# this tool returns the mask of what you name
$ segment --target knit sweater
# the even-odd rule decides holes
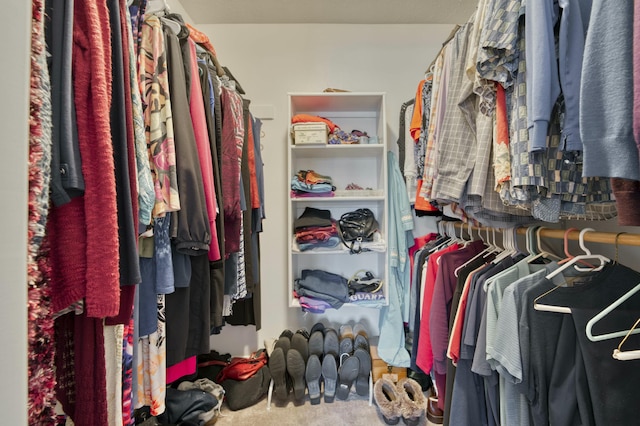
[[[53,310],[59,310],[84,297],[87,316],[97,318],[114,315],[119,311],[119,260],[115,178],[113,152],[109,118],[111,95],[111,53],[109,19],[106,3],[93,0],[89,1],[76,0],[74,14],[74,35],[73,58],[74,84],[80,150],[83,161],[83,173],[85,180],[85,195],[53,211],[52,218],[52,228]]]

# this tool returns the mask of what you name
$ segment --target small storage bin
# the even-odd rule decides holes
[[[401,379],[407,377],[407,368],[388,365],[384,360],[380,359],[377,350],[377,338],[370,339],[370,352],[372,360],[372,375],[374,383],[381,378],[385,376],[394,382],[397,382]]]
[[[327,124],[323,123],[299,123],[292,126],[293,140],[295,145],[327,144],[329,130]]]

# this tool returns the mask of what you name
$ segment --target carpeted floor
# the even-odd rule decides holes
[[[359,396],[353,390],[346,401],[337,399],[332,403],[324,403],[323,399],[319,405],[311,405],[307,396],[304,405],[294,406],[292,397],[285,407],[277,407],[272,403],[270,410],[267,409],[267,401],[266,397],[255,405],[244,410],[232,411],[224,404],[216,425],[221,426],[234,425],[285,426],[297,426],[301,425],[312,426],[366,425],[370,426],[386,424],[373,401],[370,407],[368,397]],[[423,415],[419,425],[424,426],[426,422]]]

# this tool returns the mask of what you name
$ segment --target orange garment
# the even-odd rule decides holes
[[[189,24],[187,22],[186,25],[190,32],[189,37],[195,42],[203,47],[214,55],[217,56],[216,52],[214,47],[210,41],[207,35],[198,30]]]
[[[249,116],[246,129],[248,137],[248,155],[250,176],[251,198],[251,207],[255,209],[260,207],[260,203],[258,187],[255,162],[255,151],[253,131],[253,120],[252,116]]]
[[[314,122],[322,122],[326,123],[329,127],[330,132],[333,132],[338,126],[330,120],[323,117],[307,114],[297,114],[292,117],[291,122],[293,124],[299,123]]]
[[[507,116],[506,97],[504,89],[501,84],[496,82],[496,106],[494,150],[494,173],[496,181],[497,190],[499,191],[501,186],[504,182],[510,181],[511,165],[509,146],[509,128]]]
[[[447,357],[452,360],[453,364],[456,366],[460,356],[461,342],[466,309],[471,282],[476,272],[485,267],[484,264],[469,274],[466,279],[464,285],[463,290],[456,313],[452,327],[451,334],[447,351]]]
[[[416,94],[413,113],[410,125],[410,133],[414,141],[418,141],[421,132],[423,111],[422,108],[423,103],[422,100],[422,94],[425,80],[421,80],[419,83]]]
[[[435,212],[439,210],[431,204],[429,200],[421,196],[420,193],[423,181],[422,179],[418,179],[417,182],[416,194],[414,208],[415,210],[431,212]]]

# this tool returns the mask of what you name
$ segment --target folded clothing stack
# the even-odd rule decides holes
[[[316,311],[323,308],[319,308],[327,303],[330,308],[338,309],[345,303],[349,301],[348,288],[347,279],[339,275],[321,270],[302,269],[301,274],[301,278],[295,280],[294,289],[297,296],[301,301],[302,306],[305,301],[311,306],[315,306]],[[310,300],[305,299],[310,297]]]
[[[325,210],[307,207],[300,217],[294,223],[295,240],[300,251],[305,251],[318,248],[334,248],[340,244],[340,239],[337,224],[335,220],[331,218],[331,214],[329,210]]]
[[[312,170],[301,170],[292,178],[291,185],[291,193],[292,197],[328,197],[333,196],[336,189],[330,176],[321,175]]]

